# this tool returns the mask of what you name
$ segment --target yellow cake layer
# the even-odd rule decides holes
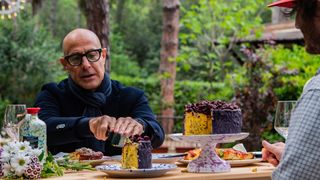
[[[138,146],[140,146],[136,143],[128,143],[123,147],[122,151],[121,166],[124,169],[138,169]]]
[[[207,115],[202,113],[188,112],[185,113],[184,126],[184,135],[195,135],[208,134],[212,134],[212,119],[211,115]]]

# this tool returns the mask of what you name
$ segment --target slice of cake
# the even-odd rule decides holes
[[[70,153],[70,159],[77,160],[94,160],[101,159],[103,157],[103,153],[99,151],[96,151],[98,152],[92,150],[92,149],[84,147],[78,149],[76,149],[75,152]]]
[[[127,140],[122,150],[121,165],[122,169],[148,169],[152,168],[152,153],[151,155],[152,148],[150,139],[146,136],[142,138],[140,137],[135,136],[132,138]]]
[[[212,121],[211,110],[209,105],[207,105],[207,101],[197,103],[193,104],[189,104],[185,106],[184,130],[184,135],[192,135],[211,134],[212,132]]]
[[[240,133],[242,125],[242,114],[240,108],[236,104],[232,103],[228,103],[221,101],[203,101],[193,104],[189,104],[185,106],[184,129],[183,131],[184,135],[191,135],[212,134],[227,134]]]

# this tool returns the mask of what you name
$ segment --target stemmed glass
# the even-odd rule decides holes
[[[13,105],[9,105],[6,107],[3,125],[3,129],[10,138],[14,140],[19,140],[19,125],[22,119],[24,119],[24,118],[26,114],[26,105],[24,104],[11,104]]]
[[[296,102],[297,101],[278,101],[277,106],[275,117],[274,126],[275,130],[283,137],[286,139],[287,139],[288,133],[289,123],[290,125],[291,114],[295,106]]]

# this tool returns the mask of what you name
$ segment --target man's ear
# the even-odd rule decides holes
[[[107,49],[106,48],[102,48],[102,54],[101,54],[104,59],[106,59],[108,55]]]
[[[59,59],[61,64],[62,64],[64,70],[68,71],[68,65],[66,61],[62,56],[60,59]]]
[[[107,61],[107,57],[108,53],[106,48],[102,48],[102,53],[101,54],[103,62],[103,65],[104,67]]]

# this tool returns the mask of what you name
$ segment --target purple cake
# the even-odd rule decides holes
[[[190,135],[213,134],[227,134],[240,133],[242,125],[242,114],[240,108],[236,104],[232,103],[228,103],[221,101],[202,101],[200,102],[186,105],[185,108],[184,129],[183,133],[186,135]]]
[[[144,137],[144,138],[139,141],[138,154],[138,169],[148,169],[152,168],[152,155],[151,150],[152,152],[152,147],[151,142],[147,136]]]

